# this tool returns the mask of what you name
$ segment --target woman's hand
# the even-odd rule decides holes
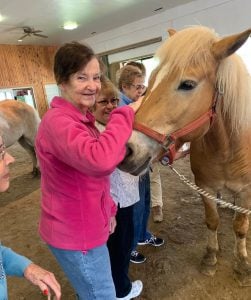
[[[52,290],[56,297],[56,300],[60,300],[61,298],[61,288],[59,284],[55,278],[54,274],[44,269],[33,263],[32,263],[25,269],[24,273],[24,277],[28,280],[35,285],[37,285],[45,296],[48,296],[48,299],[51,299],[52,291],[51,293]]]
[[[144,97],[140,97],[138,100],[128,105],[133,108],[134,112],[136,113],[141,105],[142,101]]]
[[[116,225],[117,225],[116,218],[115,217],[111,217],[110,220],[110,229],[109,233],[111,234],[114,233]]]

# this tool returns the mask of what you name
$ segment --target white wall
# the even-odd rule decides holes
[[[167,28],[174,28],[178,30],[190,25],[203,25],[213,28],[221,35],[226,35],[239,32],[251,27],[251,0],[196,0],[185,5],[179,6],[148,18],[142,19],[137,21],[104,33],[96,35],[83,41],[87,43],[94,49],[96,53],[100,53],[136,43],[161,36],[163,39],[167,38]],[[153,54],[156,50],[159,44],[155,44],[137,49],[126,51],[109,56],[109,63],[119,61],[145,55]]]

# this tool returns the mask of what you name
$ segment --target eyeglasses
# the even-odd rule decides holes
[[[6,146],[3,144],[1,145],[0,146],[0,161],[3,161],[6,153],[5,148],[6,150]]]
[[[140,90],[140,89],[144,90],[146,87],[146,86],[142,84],[143,85],[137,84],[139,85],[131,84],[131,86],[133,86],[136,90]]]
[[[119,99],[117,98],[113,98],[111,99],[104,99],[100,101],[97,101],[97,104],[99,104],[104,107],[108,105],[108,104],[112,104],[112,106],[117,106],[119,102]]]

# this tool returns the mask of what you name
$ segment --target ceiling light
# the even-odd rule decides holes
[[[0,14],[0,22],[4,20],[5,18],[4,19],[3,15]]]
[[[23,40],[22,39],[18,39],[18,42],[22,42]]]
[[[63,27],[65,30],[72,30],[77,28],[78,26],[79,25],[75,22],[66,22]]]

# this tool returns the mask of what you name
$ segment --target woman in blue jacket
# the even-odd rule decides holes
[[[53,274],[33,263],[27,258],[16,253],[9,248],[5,247],[0,243],[0,300],[8,300],[7,288],[7,284],[6,275],[22,277],[23,276],[33,284],[38,286],[44,295],[50,297],[52,291],[55,295],[57,300],[61,298],[60,286]],[[14,162],[14,158],[5,151],[5,146],[3,142],[1,135],[0,137],[0,192],[3,192],[7,190],[9,186],[9,165]]]
[[[144,255],[136,250],[137,245],[150,245],[156,247],[158,247],[164,244],[164,239],[155,236],[150,232],[148,230],[148,221],[150,213],[150,182],[149,171],[144,174],[140,176],[139,183],[139,190],[140,200],[135,204],[133,209],[134,217],[134,243],[130,261],[133,263],[141,263],[145,262],[146,258]],[[119,106],[123,106],[135,102],[139,101],[142,97],[146,90],[144,83],[145,79],[144,73],[141,68],[137,66],[141,64],[134,65],[130,64],[131,65],[126,65],[118,71],[117,76],[117,81],[120,92],[120,101]]]

